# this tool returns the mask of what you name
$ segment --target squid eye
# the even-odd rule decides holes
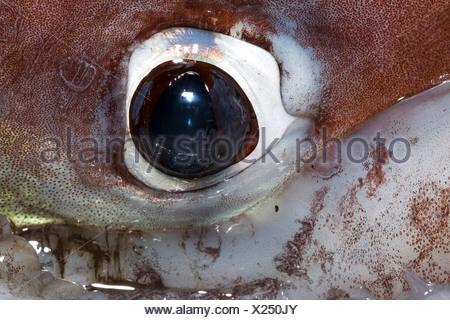
[[[130,129],[133,136],[138,137],[136,146],[143,158],[148,162],[152,162],[155,168],[168,175],[180,178],[193,179],[215,174],[245,158],[256,146],[258,139],[257,120],[248,98],[236,82],[226,73],[213,65],[198,61],[189,60],[178,63],[166,62],[155,68],[140,83],[131,101],[130,114]]]
[[[270,53],[249,43],[221,34],[190,28],[173,28],[158,33],[134,48],[128,63],[127,92],[126,96],[127,132],[125,139],[132,142],[125,150],[125,163],[130,173],[140,181],[152,188],[165,191],[188,191],[214,185],[232,177],[258,162],[277,142],[297,118],[286,113],[281,100],[278,64]]]

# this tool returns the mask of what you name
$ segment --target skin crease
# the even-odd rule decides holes
[[[44,1],[24,5],[14,1],[0,2],[0,10],[6,17],[0,38],[0,98],[4,102],[0,125],[1,155],[0,171],[14,174],[1,176],[0,186],[3,211],[8,217],[25,216],[31,222],[35,216],[47,218],[49,222],[76,224],[89,227],[89,222],[81,212],[69,221],[62,219],[51,203],[56,200],[71,203],[81,201],[81,209],[107,215],[96,201],[101,198],[104,188],[115,187],[123,193],[113,197],[114,201],[127,202],[127,195],[134,194],[147,199],[163,199],[168,195],[148,188],[131,177],[120,163],[98,163],[91,165],[72,164],[63,157],[65,167],[72,170],[67,176],[55,176],[41,166],[39,154],[43,147],[42,138],[55,137],[65,141],[67,126],[78,139],[100,134],[112,137],[124,136],[123,109],[124,94],[119,89],[126,71],[122,63],[130,54],[128,49],[159,31],[169,27],[188,26],[228,34],[233,26],[243,21],[255,27],[258,32],[243,32],[242,39],[271,51],[271,44],[267,34],[288,34],[302,46],[312,48],[316,56],[324,65],[323,77],[327,82],[319,104],[308,106],[308,114],[313,118],[319,135],[321,128],[326,127],[330,136],[342,137],[374,115],[392,105],[398,98],[415,94],[450,79],[450,59],[447,36],[450,32],[449,7],[446,1],[382,3],[367,2],[356,6],[353,1],[269,2],[209,2],[195,1],[167,2],[113,1],[82,2],[64,1],[58,2]],[[78,87],[65,83],[61,74],[72,61],[87,63],[86,76]],[[44,194],[38,184],[45,179],[53,190]],[[77,154],[83,146],[75,142],[71,154]],[[173,194],[168,201],[182,199],[183,194]],[[86,188],[82,195],[77,183]],[[120,219],[120,215],[111,219]]]

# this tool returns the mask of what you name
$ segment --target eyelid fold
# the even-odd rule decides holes
[[[127,130],[125,140],[129,144],[125,151],[125,163],[128,169],[133,176],[150,187],[155,189],[172,192],[193,190],[210,186],[231,177],[261,159],[265,151],[260,145],[266,141],[271,142],[275,139],[280,139],[292,122],[299,118],[289,115],[284,109],[280,94],[280,75],[277,63],[271,54],[258,47],[243,41],[222,34],[191,28],[171,28],[158,33],[134,48],[129,61],[126,97]],[[244,92],[252,105],[257,118],[259,132],[264,134],[263,141],[259,140],[254,150],[243,160],[213,175],[191,180],[187,180],[170,176],[161,172],[149,164],[130,141],[132,137],[130,127],[130,109],[133,95],[144,77],[148,75],[153,69],[166,62],[181,63],[186,60],[192,60],[208,63],[222,69],[234,79]]]

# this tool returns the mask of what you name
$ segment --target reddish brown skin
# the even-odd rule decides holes
[[[41,1],[37,4],[12,1],[0,2],[0,11],[3,17],[0,21],[0,98],[9,100],[9,113],[3,119],[14,123],[14,130],[19,134],[28,130],[19,140],[11,138],[11,132],[2,129],[0,151],[4,154],[18,153],[13,166],[41,177],[47,177],[39,169],[39,152],[18,150],[24,139],[32,146],[38,145],[35,140],[51,136],[65,141],[66,128],[70,127],[74,136],[79,139],[92,136],[92,129],[106,124],[108,136],[123,137],[125,129],[123,81],[127,69],[119,64],[128,59],[130,52],[126,50],[165,28],[180,26],[189,26],[228,34],[236,23],[244,21],[257,27],[258,33],[252,34],[243,32],[242,39],[271,51],[271,44],[267,36],[272,33],[287,33],[293,36],[301,46],[313,48],[317,58],[323,62],[327,87],[321,97],[321,102],[310,108],[318,129],[327,127],[329,136],[341,137],[377,113],[390,106],[399,98],[423,91],[450,78],[449,36],[450,32],[450,7],[447,1],[370,2],[356,6],[354,1],[316,1],[312,2],[282,1],[175,1],[170,3],[150,1]],[[148,192],[149,199],[165,195],[146,187],[131,177],[121,163],[99,163],[92,166],[75,165],[82,183],[95,185],[109,178],[110,183]],[[68,61],[83,61],[95,67],[95,74],[90,68],[76,91],[65,83],[59,72],[72,72],[66,68]],[[282,21],[279,11],[298,24],[296,29],[278,27]],[[105,111],[110,123],[97,123],[93,114],[100,108]],[[72,153],[77,154],[82,145],[74,144]],[[23,181],[13,181],[20,186]],[[97,175],[102,168],[102,177]],[[122,181],[115,181],[121,175]]]
[[[329,136],[342,137],[374,115],[387,108],[403,96],[410,96],[450,79],[450,6],[447,0],[427,1],[370,1],[357,5],[355,0],[281,1],[162,1],[78,1],[68,0],[58,1],[42,0],[37,2],[13,0],[0,0],[0,112],[3,100],[8,100],[7,115],[0,113],[0,119],[12,122],[19,138],[11,136],[11,131],[5,130],[0,120],[0,154],[17,155],[11,165],[15,171],[23,170],[38,178],[54,179],[40,171],[39,154],[33,147],[39,144],[41,138],[52,136],[65,141],[66,129],[69,125],[76,137],[90,137],[92,128],[100,125],[92,115],[100,108],[107,111],[107,131],[110,136],[123,137],[125,129],[123,104],[125,99],[120,84],[127,70],[119,65],[129,57],[128,48],[169,27],[188,26],[229,34],[231,27],[243,20],[258,28],[256,34],[244,33],[242,39],[271,51],[271,44],[266,35],[284,32],[294,37],[301,46],[313,48],[317,58],[323,62],[327,86],[319,103],[310,109],[320,136],[323,127],[327,128]],[[434,248],[448,250],[448,224],[443,225],[440,218],[448,215],[448,209],[442,209],[448,200],[449,190],[429,185],[420,196],[411,199],[409,206],[411,219],[410,229],[404,231],[411,240],[411,246],[423,253],[411,266],[419,268]],[[82,183],[96,185],[108,178],[111,183],[146,192],[149,198],[166,196],[144,186],[129,175],[123,165],[117,163],[105,164],[100,163],[93,166],[75,165]],[[95,74],[87,72],[88,82],[81,82],[78,91],[66,85],[59,73],[69,58],[82,60],[95,66]],[[283,258],[303,259],[298,253],[309,239],[308,230],[314,226],[312,220],[302,221],[302,230],[290,245]],[[298,24],[296,29],[279,29],[280,17],[277,10]],[[389,287],[390,278],[378,279],[380,287]],[[428,278],[437,282],[448,279],[448,274]],[[420,274],[423,278],[436,270],[431,266]],[[26,177],[12,182],[19,187],[26,184]],[[376,176],[358,182],[377,184]],[[323,205],[319,200],[312,213],[317,214]],[[412,238],[413,231],[421,234],[420,240]],[[77,154],[82,145],[74,145],[73,154]],[[25,150],[19,149],[25,142],[32,148]],[[68,183],[63,191],[70,195],[71,188]],[[317,196],[323,198],[328,190],[321,190]],[[326,252],[317,259],[330,259]],[[290,265],[283,265],[285,272],[291,272]],[[0,171],[9,166],[0,163]],[[0,180],[0,196],[4,182]],[[118,175],[122,177],[122,182],[116,181]],[[103,176],[97,176],[101,167]],[[174,193],[171,198],[182,197]],[[335,291],[331,297],[340,296]]]
[[[277,17],[270,15],[270,6],[285,7],[289,18],[297,22],[295,37],[300,45],[313,47],[319,59],[325,62],[326,67],[324,75],[329,81],[329,87],[320,104],[316,106],[318,127],[327,126],[333,135],[342,135],[393,103],[399,98],[419,92],[450,78],[449,36],[450,32],[450,7],[447,1],[378,2],[355,6],[354,1],[317,1],[313,3],[257,1],[212,2],[208,1],[175,1],[170,4],[156,5],[150,1],[41,1],[37,4],[8,1],[0,4],[0,11],[9,17],[2,24],[13,23],[18,19],[16,32],[4,31],[6,40],[0,43],[1,68],[0,75],[0,89],[13,93],[16,100],[22,102],[23,108],[12,113],[11,117],[20,117],[32,127],[43,121],[54,124],[54,132],[65,134],[64,126],[70,124],[82,133],[90,121],[89,116],[104,88],[100,83],[105,72],[115,73],[127,47],[165,28],[177,26],[191,26],[227,34],[236,21],[249,21],[261,29],[256,37],[244,33],[244,39],[270,50],[270,42],[263,38],[267,32],[276,32]],[[54,89],[65,85],[57,73],[59,63],[68,56],[77,56],[98,66],[95,78],[90,87],[80,95],[72,92],[67,88],[62,92],[74,97],[70,103],[71,113],[66,119],[61,119],[61,112],[55,106],[62,101],[61,93],[55,94]],[[121,123],[112,112],[112,123],[116,122],[116,130]],[[105,29],[112,24],[117,29],[106,34]],[[108,89],[112,90],[115,79],[110,77]],[[158,7],[166,10],[159,13]],[[52,71],[51,77],[45,74]]]

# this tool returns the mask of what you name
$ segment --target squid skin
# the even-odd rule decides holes
[[[184,200],[183,193],[168,194],[150,189],[132,177],[120,161],[85,163],[70,162],[70,155],[77,155],[84,149],[83,138],[124,137],[124,107],[127,60],[133,47],[157,32],[170,27],[187,26],[231,35],[257,45],[278,56],[282,76],[281,93],[285,107],[291,114],[312,119],[316,130],[311,136],[319,141],[325,127],[329,136],[343,139],[380,112],[390,107],[399,99],[419,93],[450,79],[449,35],[450,31],[450,7],[446,1],[377,3],[368,2],[356,5],[354,1],[286,1],[281,4],[274,1],[221,2],[179,1],[170,3],[153,1],[63,2],[42,1],[25,5],[17,1],[0,2],[2,18],[0,32],[0,197],[1,213],[18,228],[36,226],[27,236],[45,243],[46,225],[69,225],[90,239],[106,229],[112,232],[99,243],[100,252],[109,252],[111,240],[120,248],[124,235],[114,231],[141,200],[149,203],[139,212],[146,217],[170,209],[172,203]],[[421,165],[423,176],[414,183],[414,172],[403,178],[400,168],[395,180],[410,179],[403,193],[416,201],[408,204],[416,209],[416,219],[412,226],[416,240],[406,240],[398,247],[394,264],[378,269],[379,260],[361,262],[366,271],[350,285],[347,271],[351,263],[345,259],[338,263],[342,252],[358,252],[365,257],[372,257],[366,250],[354,251],[353,242],[344,242],[343,247],[314,255],[314,245],[308,250],[301,242],[314,241],[316,224],[311,235],[307,232],[310,210],[299,210],[292,199],[297,193],[289,188],[302,185],[301,179],[310,179],[293,171],[278,194],[252,209],[245,208],[239,218],[236,239],[253,238],[252,225],[259,221],[262,229],[279,235],[275,242],[256,237],[274,250],[259,271],[250,272],[260,257],[253,256],[245,272],[228,273],[220,284],[211,279],[222,271],[225,247],[232,248],[223,232],[234,225],[234,219],[221,223],[215,236],[216,225],[201,230],[141,232],[145,241],[160,233],[168,242],[185,243],[185,253],[170,251],[165,256],[159,251],[157,243],[142,245],[142,256],[134,256],[131,249],[137,240],[135,235],[124,239],[126,252],[108,265],[106,274],[85,270],[78,282],[91,283],[97,279],[120,282],[127,279],[152,287],[174,288],[180,279],[169,263],[186,254],[193,259],[179,269],[196,275],[177,284],[185,288],[237,287],[232,282],[247,275],[246,282],[257,283],[262,279],[278,288],[289,279],[295,279],[297,289],[309,286],[306,297],[331,298],[360,285],[368,288],[377,298],[392,298],[408,287],[402,272],[404,263],[427,281],[446,283],[447,252],[440,247],[448,241],[448,230],[439,228],[441,238],[432,238],[434,222],[428,227],[423,222],[434,214],[446,226],[449,197],[445,184],[448,174],[441,158],[433,156],[434,171]],[[318,99],[299,98],[297,80],[288,77],[296,71],[274,48],[274,37],[288,37],[301,48],[306,48],[323,67],[319,76]],[[358,176],[342,185],[342,192],[363,202],[374,201],[374,193],[382,202],[397,201],[389,188],[383,189],[384,181],[375,179],[367,181],[358,190]],[[381,225],[353,224],[343,232],[377,237],[369,244],[387,258]],[[59,163],[43,163],[40,154],[53,145],[47,139],[57,139],[67,146],[67,128],[70,128],[75,141],[70,150],[63,150]],[[293,273],[279,264],[294,266],[314,262],[323,273],[342,273],[341,278],[316,277]],[[66,278],[74,277],[76,266],[88,265],[92,251],[82,259],[61,265],[52,266],[53,274]],[[288,230],[283,231],[266,205],[273,204],[286,214],[299,217],[289,221]],[[335,215],[320,228],[346,224],[349,212],[339,209],[341,215]],[[375,206],[362,207],[367,217],[379,215]],[[141,269],[150,262],[152,245],[156,253],[148,270]],[[224,247],[220,258],[211,253],[220,245]],[[308,283],[325,279],[320,290]],[[447,131],[427,124],[444,138]],[[422,197],[436,200],[426,203],[415,195],[425,192]],[[126,271],[117,275],[115,262]],[[318,174],[316,169],[306,168],[306,173]],[[182,237],[183,232],[192,233],[190,240]],[[232,198],[224,198],[224,204],[237,201]],[[254,218],[258,207],[262,213],[260,218]],[[325,189],[319,189],[328,194],[328,201],[335,201]],[[331,179],[341,179],[338,170]],[[416,110],[411,106],[411,116],[414,120]],[[336,289],[333,296],[325,286]],[[261,226],[270,221],[270,230]],[[420,130],[417,144],[421,146],[421,134]],[[296,219],[304,222],[299,225],[293,223]],[[57,244],[48,242],[49,249]],[[373,170],[379,176],[380,167]],[[419,243],[416,237],[427,239]]]

